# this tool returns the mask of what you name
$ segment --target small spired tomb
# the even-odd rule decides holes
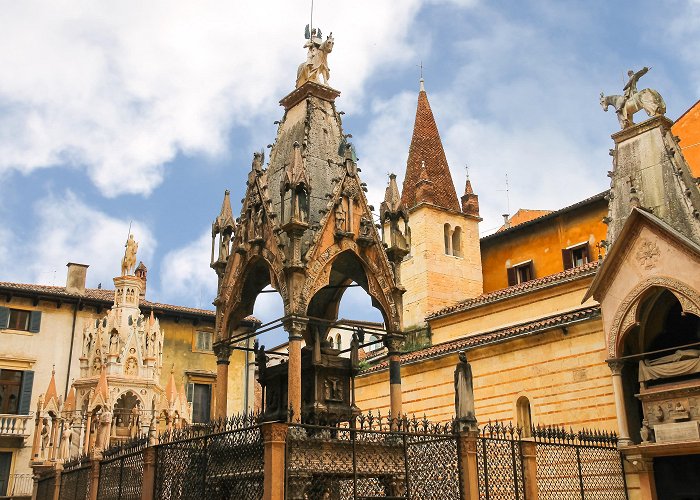
[[[265,418],[304,420],[326,415],[335,420],[348,420],[359,412],[353,401],[353,378],[358,368],[357,352],[365,340],[356,334],[349,358],[327,343],[328,331],[337,320],[339,303],[348,285],[357,284],[370,295],[373,305],[382,313],[386,330],[383,340],[389,351],[392,415],[401,414],[399,347],[403,337],[401,333],[402,288],[397,266],[408,251],[397,224],[391,226],[392,235],[381,238],[375,224],[376,217],[365,196],[366,186],[361,180],[356,152],[342,126],[342,113],[336,109],[336,99],[341,93],[328,85],[328,56],[334,45],[332,34],[323,40],[318,29],[307,31],[307,59],[299,68],[295,89],[280,101],[284,111],[266,166],[264,151],[254,153],[239,217],[233,222],[228,193],[212,229],[212,267],[218,275],[216,342],[214,348],[219,364],[218,376],[225,377],[232,349],[254,334],[237,334],[241,321],[252,313],[256,298],[265,287],[270,286],[282,297],[285,315],[275,323],[286,330],[289,338],[288,355],[283,363],[268,366],[268,355],[262,346],[255,349],[260,383],[264,390]],[[407,217],[401,205],[383,207],[382,220],[396,220]],[[217,386],[217,401],[227,401],[225,383]],[[217,408],[217,417],[225,416],[225,407]]]
[[[79,376],[73,383],[65,401],[58,397],[53,376],[45,394],[40,396],[37,409],[32,459],[36,471],[82,453],[100,452],[111,446],[154,432],[161,421],[166,428],[180,427],[191,422],[191,405],[187,403],[183,387],[177,390],[172,372],[165,391],[160,383],[163,361],[164,332],[151,310],[150,316],[142,314],[139,305],[145,281],[145,266],[141,265],[135,270],[138,244],[131,234],[126,242],[121,275],[114,278],[114,304],[104,317],[87,321],[83,326]]]

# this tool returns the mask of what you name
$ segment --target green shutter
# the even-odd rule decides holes
[[[29,370],[23,371],[21,385],[20,395],[18,407],[19,414],[24,415],[28,415],[30,411],[34,372]]]
[[[9,319],[10,309],[5,307],[0,307],[0,329],[4,329],[8,328],[9,324]]]
[[[29,331],[33,333],[37,333],[40,331],[41,317],[41,311],[31,311],[30,316]]]

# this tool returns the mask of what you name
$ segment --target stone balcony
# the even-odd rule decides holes
[[[33,415],[4,414],[0,414],[0,437],[13,437],[25,439],[30,435],[32,429]]]

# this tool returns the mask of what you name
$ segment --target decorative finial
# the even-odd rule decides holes
[[[468,164],[465,164],[466,175],[466,179],[469,180],[469,168]]]

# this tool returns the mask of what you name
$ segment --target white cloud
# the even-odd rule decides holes
[[[217,292],[217,278],[215,273],[209,266],[211,259],[211,235],[208,229],[200,237],[181,248],[170,251],[163,258],[159,273],[160,281],[160,287],[155,293],[160,301],[176,304],[188,304],[205,309],[213,309],[211,303]]]
[[[119,275],[129,224],[129,219],[117,219],[83,203],[76,195],[69,191],[62,196],[50,196],[34,205],[38,221],[37,229],[31,231],[30,241],[22,245],[13,245],[13,261],[23,273],[26,267],[32,277],[31,282],[61,286],[65,284],[66,264],[70,262],[88,264],[87,287],[95,287],[101,282],[104,288],[112,288],[112,278]],[[156,241],[148,227],[142,222],[134,221],[131,230],[139,244],[137,260],[150,261],[156,246]]]
[[[76,1],[54,2],[15,2],[4,5],[0,23],[3,38],[0,53],[0,110],[0,172],[10,170],[25,172],[66,163],[86,170],[93,183],[108,197],[130,192],[147,195],[164,179],[164,165],[178,154],[220,155],[227,150],[228,131],[233,124],[246,125],[262,114],[277,113],[275,102],[293,87],[297,64],[304,60],[303,28],[308,19],[307,4],[285,1],[240,3],[217,0],[194,2],[161,0],[152,2],[93,3]],[[350,109],[358,105],[364,81],[380,64],[398,64],[413,54],[404,40],[420,0],[405,1],[399,9],[391,0],[318,5],[315,18],[326,34],[332,30],[337,41],[331,58],[331,84],[347,91],[342,103]]]

